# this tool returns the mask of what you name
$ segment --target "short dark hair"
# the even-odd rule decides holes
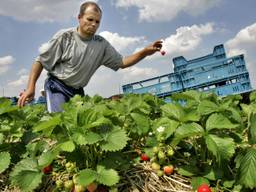
[[[102,11],[98,4],[92,1],[86,1],[88,2],[84,2],[82,5],[81,3],[79,15],[82,16],[87,8],[90,6],[93,6],[94,7],[94,11],[99,12],[101,15],[102,13]]]

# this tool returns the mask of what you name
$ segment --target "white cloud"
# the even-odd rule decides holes
[[[235,35],[235,37],[229,40],[225,43],[225,46],[227,50],[227,54],[229,57],[232,56],[236,55],[243,54],[245,55],[245,59],[246,65],[250,75],[251,82],[253,87],[256,88],[256,77],[252,74],[256,74],[256,64],[255,66],[256,58],[255,54],[256,46],[256,23],[253,24],[242,29]]]
[[[156,0],[114,0],[117,7],[121,7],[126,8],[133,6],[138,7],[140,21],[146,21],[150,22],[159,21],[169,21],[175,18],[180,12],[184,12],[193,16],[198,15],[203,13],[209,9],[218,5],[221,1],[219,0],[164,0],[160,0],[162,1]]]
[[[157,75],[158,74],[158,70],[152,68],[148,68],[148,67],[143,68],[136,66],[132,66],[134,67],[127,68],[123,70],[120,71],[120,72],[122,75],[122,82],[133,82],[141,80],[142,78],[144,79],[151,78]]]
[[[71,0],[73,1],[67,0],[21,0],[17,1],[13,0],[1,0],[0,3],[0,15],[9,16],[21,21],[25,21],[48,22],[61,21],[59,22],[67,21],[71,18],[77,15],[78,15],[80,4],[85,1],[83,0]]]
[[[0,74],[7,72],[9,69],[11,64],[15,61],[14,57],[13,57],[9,55],[8,56],[0,57]]]
[[[209,35],[215,32],[214,25],[213,23],[207,23],[205,24],[188,26],[184,26],[180,27],[177,29],[175,34],[171,34],[170,36],[164,39],[161,40],[163,40],[163,44],[162,51],[163,49],[166,53],[164,57],[166,58],[166,56],[169,57],[171,56],[172,58],[178,56],[193,52],[200,44],[202,41],[204,36]],[[147,60],[152,58],[156,59],[163,58],[160,54],[155,54],[152,56],[147,58]]]
[[[17,74],[19,75],[23,75],[28,74],[28,70],[24,68],[20,70],[19,70]]]
[[[144,37],[128,37],[122,36],[117,33],[107,32],[109,31],[104,31],[99,33],[99,35],[100,35],[107,39],[112,45],[118,51],[122,53],[123,52],[127,52],[125,51],[130,50],[134,47],[137,46],[143,42],[144,42]]]
[[[255,51],[256,45],[256,23],[253,24],[239,31],[236,36],[225,43],[226,47],[228,48],[230,53],[238,53],[239,49],[240,50],[240,54],[246,52],[246,49],[254,49]]]
[[[22,69],[16,74],[18,74],[18,78],[16,80],[10,81],[6,84],[9,85],[5,87],[5,90],[11,94],[8,95],[17,96],[18,96],[20,92],[26,89],[28,81],[29,76],[28,72],[30,71],[27,69]],[[47,76],[47,72],[44,70],[43,70],[36,84],[36,88],[35,95],[36,99],[40,94],[40,90],[43,89],[44,85],[44,82]]]
[[[17,87],[23,86],[27,84],[28,79],[28,75],[21,75],[18,80],[12,81],[8,83],[8,86]]]

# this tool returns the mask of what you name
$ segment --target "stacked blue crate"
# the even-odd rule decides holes
[[[216,45],[214,49],[213,53],[205,56],[187,61],[183,56],[177,57],[173,59],[174,67],[174,73],[171,73],[164,75],[128,84],[122,86],[124,94],[131,93],[151,93],[157,96],[162,97],[168,96],[172,93],[176,92],[180,92],[191,89],[196,90],[210,92],[215,92],[217,95],[222,96],[233,94],[238,94],[248,92],[252,90],[248,72],[246,66],[243,55],[238,55],[233,57],[227,58],[226,55],[225,50],[223,45]]]

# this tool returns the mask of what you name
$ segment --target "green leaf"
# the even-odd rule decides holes
[[[18,186],[21,190],[22,191],[26,192],[27,191],[32,191],[37,188],[40,184],[41,183],[43,174],[41,172],[35,171],[25,170],[20,172],[12,180],[14,184]]]
[[[102,166],[97,166],[97,174],[98,172],[97,180],[98,182],[105,185],[110,186],[114,185],[118,183],[120,178],[119,177],[117,172],[113,169],[106,169]]]
[[[78,184],[83,185],[81,186],[86,186],[93,182],[97,179],[97,172],[91,169],[83,169],[85,170],[81,170],[78,174],[77,179]]]
[[[188,90],[190,91],[186,91],[181,93],[176,93],[172,95],[172,98],[178,100],[193,100],[199,102],[201,102],[201,97],[202,93],[198,91],[192,90]]]
[[[10,174],[11,177],[16,177],[14,176],[18,175],[18,173],[24,170],[38,171],[37,161],[35,159],[27,158],[28,159],[24,159],[17,163],[14,168]]]
[[[149,120],[147,116],[137,113],[133,113],[129,114],[131,115],[138,128],[137,127],[137,131],[139,135],[146,134],[148,131],[150,127]]]
[[[65,141],[67,142],[60,143],[59,146],[61,149],[62,150],[67,152],[71,152],[75,150],[75,143],[74,145],[73,141]]]
[[[217,112],[219,109],[218,105],[213,102],[208,100],[205,100],[201,102],[198,106],[198,110],[199,114],[203,115],[207,115],[213,113],[213,112]]]
[[[1,132],[0,134],[0,146],[3,142],[4,140],[4,136]]]
[[[44,167],[47,166],[52,163],[52,161],[56,158],[59,153],[57,150],[55,151],[48,151],[41,154],[38,160],[38,164],[40,167]]]
[[[251,104],[252,103],[256,101],[256,91],[252,91],[254,92],[251,92],[249,97],[250,99]]]
[[[18,107],[17,106],[13,106],[11,105],[11,101],[9,99],[1,98],[0,99],[0,115],[14,111],[18,110]]]
[[[85,145],[87,142],[83,134],[81,133],[75,133],[72,135],[72,139],[79,145]]]
[[[180,166],[178,170],[178,173],[184,176],[190,177],[194,175],[198,175],[200,172],[200,171],[196,166],[190,165],[183,165],[185,166]]]
[[[38,162],[34,159],[29,158],[25,159],[24,159],[17,163],[14,168],[10,174],[10,177],[12,185],[14,185],[19,186],[22,190],[23,191],[33,191],[41,182],[42,174],[39,170],[37,163]]]
[[[162,106],[161,105],[162,112],[163,110],[163,115],[175,120],[177,120],[181,122],[185,114],[184,110],[183,109],[180,105],[171,103],[167,103],[169,104],[166,104]]]
[[[177,128],[175,133],[174,138],[172,142],[173,145],[177,145],[179,142],[179,141],[183,139],[183,138],[196,136],[200,136],[204,134],[204,130],[201,125],[200,125],[196,123],[190,123],[188,124],[183,124]]]
[[[10,154],[8,153],[10,152],[1,152],[0,155],[0,173],[1,173],[6,170],[9,166],[11,158]]]
[[[205,171],[200,175],[203,175],[203,177],[213,181],[215,181],[222,178],[223,176],[223,168],[214,166],[212,165],[206,165],[208,166],[204,167]]]
[[[200,116],[196,110],[191,109],[188,111],[186,111],[185,115],[182,120],[182,122],[196,122],[200,120]]]
[[[128,139],[127,135],[125,131],[120,129],[115,129],[105,135],[105,141],[102,142],[100,146],[101,146],[102,150],[107,151],[117,151],[122,149],[126,146]]]
[[[222,163],[223,160],[228,160],[232,157],[235,152],[235,144],[232,138],[221,138],[215,135],[208,135],[204,137],[208,148],[213,154],[217,159],[217,160],[218,163]]]
[[[153,122],[153,129],[156,134],[157,138],[160,139],[157,137],[161,137],[164,136],[166,140],[167,139],[174,133],[179,124],[180,123],[174,120],[172,120],[166,117],[161,117],[163,118],[160,118]],[[159,131],[159,128],[162,127],[164,128],[162,132]]]
[[[242,157],[240,166],[238,170],[238,180],[240,184],[244,185],[244,186],[252,189],[256,187],[256,179],[255,181],[256,175],[256,149],[254,148],[250,148],[244,156]]]
[[[86,129],[90,129],[96,127],[98,127],[104,125],[112,125],[112,122],[108,119],[104,117],[99,117],[101,118],[96,119],[92,122],[88,122],[88,124],[84,126],[82,126]]]
[[[250,144],[256,144],[256,113],[252,113],[250,116],[248,122],[249,120],[248,125],[248,140]]]
[[[51,133],[54,128],[61,123],[61,119],[59,115],[57,115],[48,120],[47,121],[39,122],[39,124],[33,128],[33,130],[34,132],[45,131],[49,133],[49,132]]]
[[[209,131],[213,129],[233,129],[238,127],[240,125],[236,124],[233,124],[228,118],[221,114],[215,113],[213,114],[207,119],[206,126],[206,130]]]
[[[192,177],[191,184],[194,190],[196,190],[200,185],[204,184],[208,184],[209,186],[209,182],[206,178],[200,177]]]
[[[86,144],[94,144],[104,139],[101,137],[102,136],[98,134],[93,132],[88,132],[85,136],[84,134],[85,141],[86,139]]]

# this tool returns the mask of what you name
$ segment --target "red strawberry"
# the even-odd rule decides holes
[[[163,57],[166,53],[165,51],[164,51],[162,51],[160,52]]]
[[[144,152],[142,155],[141,153],[140,159],[143,161],[149,161],[150,159]]]
[[[44,174],[48,174],[52,172],[53,169],[51,165],[49,165],[43,168],[43,172]]]

